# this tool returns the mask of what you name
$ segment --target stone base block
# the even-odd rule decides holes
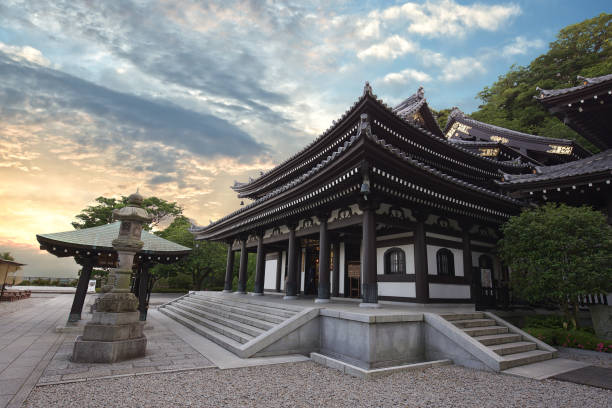
[[[369,303],[363,302],[359,304],[359,307],[364,308],[379,308],[381,307],[379,303]]]
[[[123,312],[119,313],[109,312],[95,312],[91,320],[91,323],[98,324],[121,325],[124,324],[135,323],[139,321],[139,314],[138,310],[133,312]]]
[[[134,323],[116,325],[104,324],[98,324],[88,323],[84,328],[82,339],[86,341],[112,341],[110,342],[125,340],[134,339],[143,337],[144,322],[138,321]]]
[[[612,340],[612,306],[608,305],[593,305],[589,307],[593,324],[593,327],[597,336],[600,338],[608,340]]]
[[[314,302],[317,303],[330,303],[330,299],[318,298],[316,298]]]
[[[145,356],[147,340],[146,337],[117,341],[83,340],[81,335],[75,341],[71,361],[82,363],[113,363],[130,359],[141,357]]]
[[[263,293],[254,292],[249,294],[252,296],[263,296]]]

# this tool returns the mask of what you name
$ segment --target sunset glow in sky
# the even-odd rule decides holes
[[[365,80],[370,81],[376,94],[392,106],[424,86],[429,104],[438,109],[456,106],[469,113],[477,108],[476,94],[515,64],[524,65],[544,52],[560,28],[611,10],[608,1],[577,2],[573,0],[465,1],[452,0],[410,1],[291,1],[287,2],[155,0],[148,1],[6,0],[0,2],[0,239],[0,252],[11,251],[18,262],[27,263],[24,273],[35,277],[78,268],[72,260],[60,260],[39,250],[34,234],[70,230],[75,215],[99,196],[129,195],[139,187],[144,196],[154,195],[184,206],[185,215],[204,225],[238,208],[240,201],[229,187],[235,180],[244,181],[281,162],[320,134],[360,96]]]

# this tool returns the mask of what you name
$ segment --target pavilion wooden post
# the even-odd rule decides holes
[[[338,241],[334,241],[332,245],[333,245],[333,268],[332,291],[332,297],[339,297],[339,278],[340,276],[339,271],[340,255],[339,257],[340,248],[340,244]]]
[[[361,267],[362,295],[362,301],[359,307],[378,307],[377,267],[376,250],[376,232],[375,211],[376,207],[370,203],[367,205],[360,205],[363,212],[362,235],[362,247],[363,249]]]
[[[278,251],[277,261],[276,268],[276,283],[275,287],[277,293],[281,291],[281,287],[282,267],[282,251]]]
[[[228,293],[232,292],[233,275],[234,265],[234,253],[232,247],[233,242],[231,240],[227,242],[228,246],[226,272],[225,277],[224,288],[223,292]]]
[[[289,232],[289,236],[287,254],[287,264],[288,268],[287,273],[287,281],[285,287],[285,295],[284,299],[293,299],[297,298],[297,276],[296,243],[296,236],[295,231],[297,224],[288,224]]]
[[[608,224],[612,226],[612,187],[609,187],[605,198],[606,203],[607,217]]]
[[[413,215],[417,220],[414,233],[414,251],[415,273],[415,284],[416,298],[417,302],[427,303],[429,299],[428,267],[427,258],[427,251],[426,240],[425,223],[428,213],[413,211]]]
[[[257,248],[256,269],[255,278],[254,291],[251,295],[258,296],[262,296],[264,291],[265,271],[265,252],[263,244],[263,230],[256,233],[257,239]]]
[[[475,287],[473,283],[472,268],[472,254],[470,236],[469,232],[473,224],[469,219],[463,219],[459,221],[459,225],[462,231],[462,246],[463,264],[463,268],[464,276],[467,282],[470,286],[470,299],[474,302],[476,298]]]
[[[92,270],[95,263],[95,259],[91,257],[87,257],[85,258],[81,258],[81,264],[83,267],[81,271],[72,305],[68,320],[68,322],[76,322],[80,320],[83,306],[87,293],[88,285]]]
[[[247,237],[241,237],[240,239],[241,249],[239,271],[239,278],[237,291],[234,293],[241,294],[246,294],[247,273],[248,255],[246,243],[247,243]]]
[[[320,224],[319,243],[319,279],[317,299],[314,301],[317,303],[325,303],[329,302],[330,296],[330,268],[329,262],[330,258],[329,249],[330,249],[328,235],[328,223],[329,213],[322,212],[318,214]]]
[[[149,272],[150,264],[146,262],[142,262],[139,266],[140,268],[138,290],[139,310],[140,314],[139,321],[146,321],[147,317],[148,309],[148,292],[150,275]]]

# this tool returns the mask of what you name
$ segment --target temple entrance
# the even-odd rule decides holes
[[[305,265],[304,288],[304,295],[318,295],[319,268],[319,261],[318,254],[319,250],[318,246],[307,246],[305,256]]]
[[[345,247],[346,251],[345,286],[345,292],[349,298],[361,298],[361,272],[360,249],[360,243],[347,243]]]

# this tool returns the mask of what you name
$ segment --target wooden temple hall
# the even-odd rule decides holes
[[[555,201],[590,205],[612,214],[611,98],[612,75],[599,78],[585,78],[580,86],[564,90],[542,91],[538,98],[545,107],[603,151],[595,156],[572,140],[549,138],[517,132],[473,120],[455,108],[444,131],[439,127],[427,103],[422,89],[395,107],[388,106],[375,96],[367,82],[360,98],[328,129],[308,146],[258,178],[232,186],[240,198],[253,201],[210,225],[191,229],[197,239],[228,242],[228,249],[225,291],[232,291],[235,251],[240,252],[237,292],[246,292],[248,252],[256,252],[255,296],[269,292],[284,292],[287,300],[303,294],[315,296],[317,302],[328,302],[331,297],[361,298],[361,307],[376,307],[379,300],[421,303],[482,303],[490,295],[499,300],[508,280],[508,270],[495,256],[494,247],[500,237],[499,228],[506,220],[534,202]]]

